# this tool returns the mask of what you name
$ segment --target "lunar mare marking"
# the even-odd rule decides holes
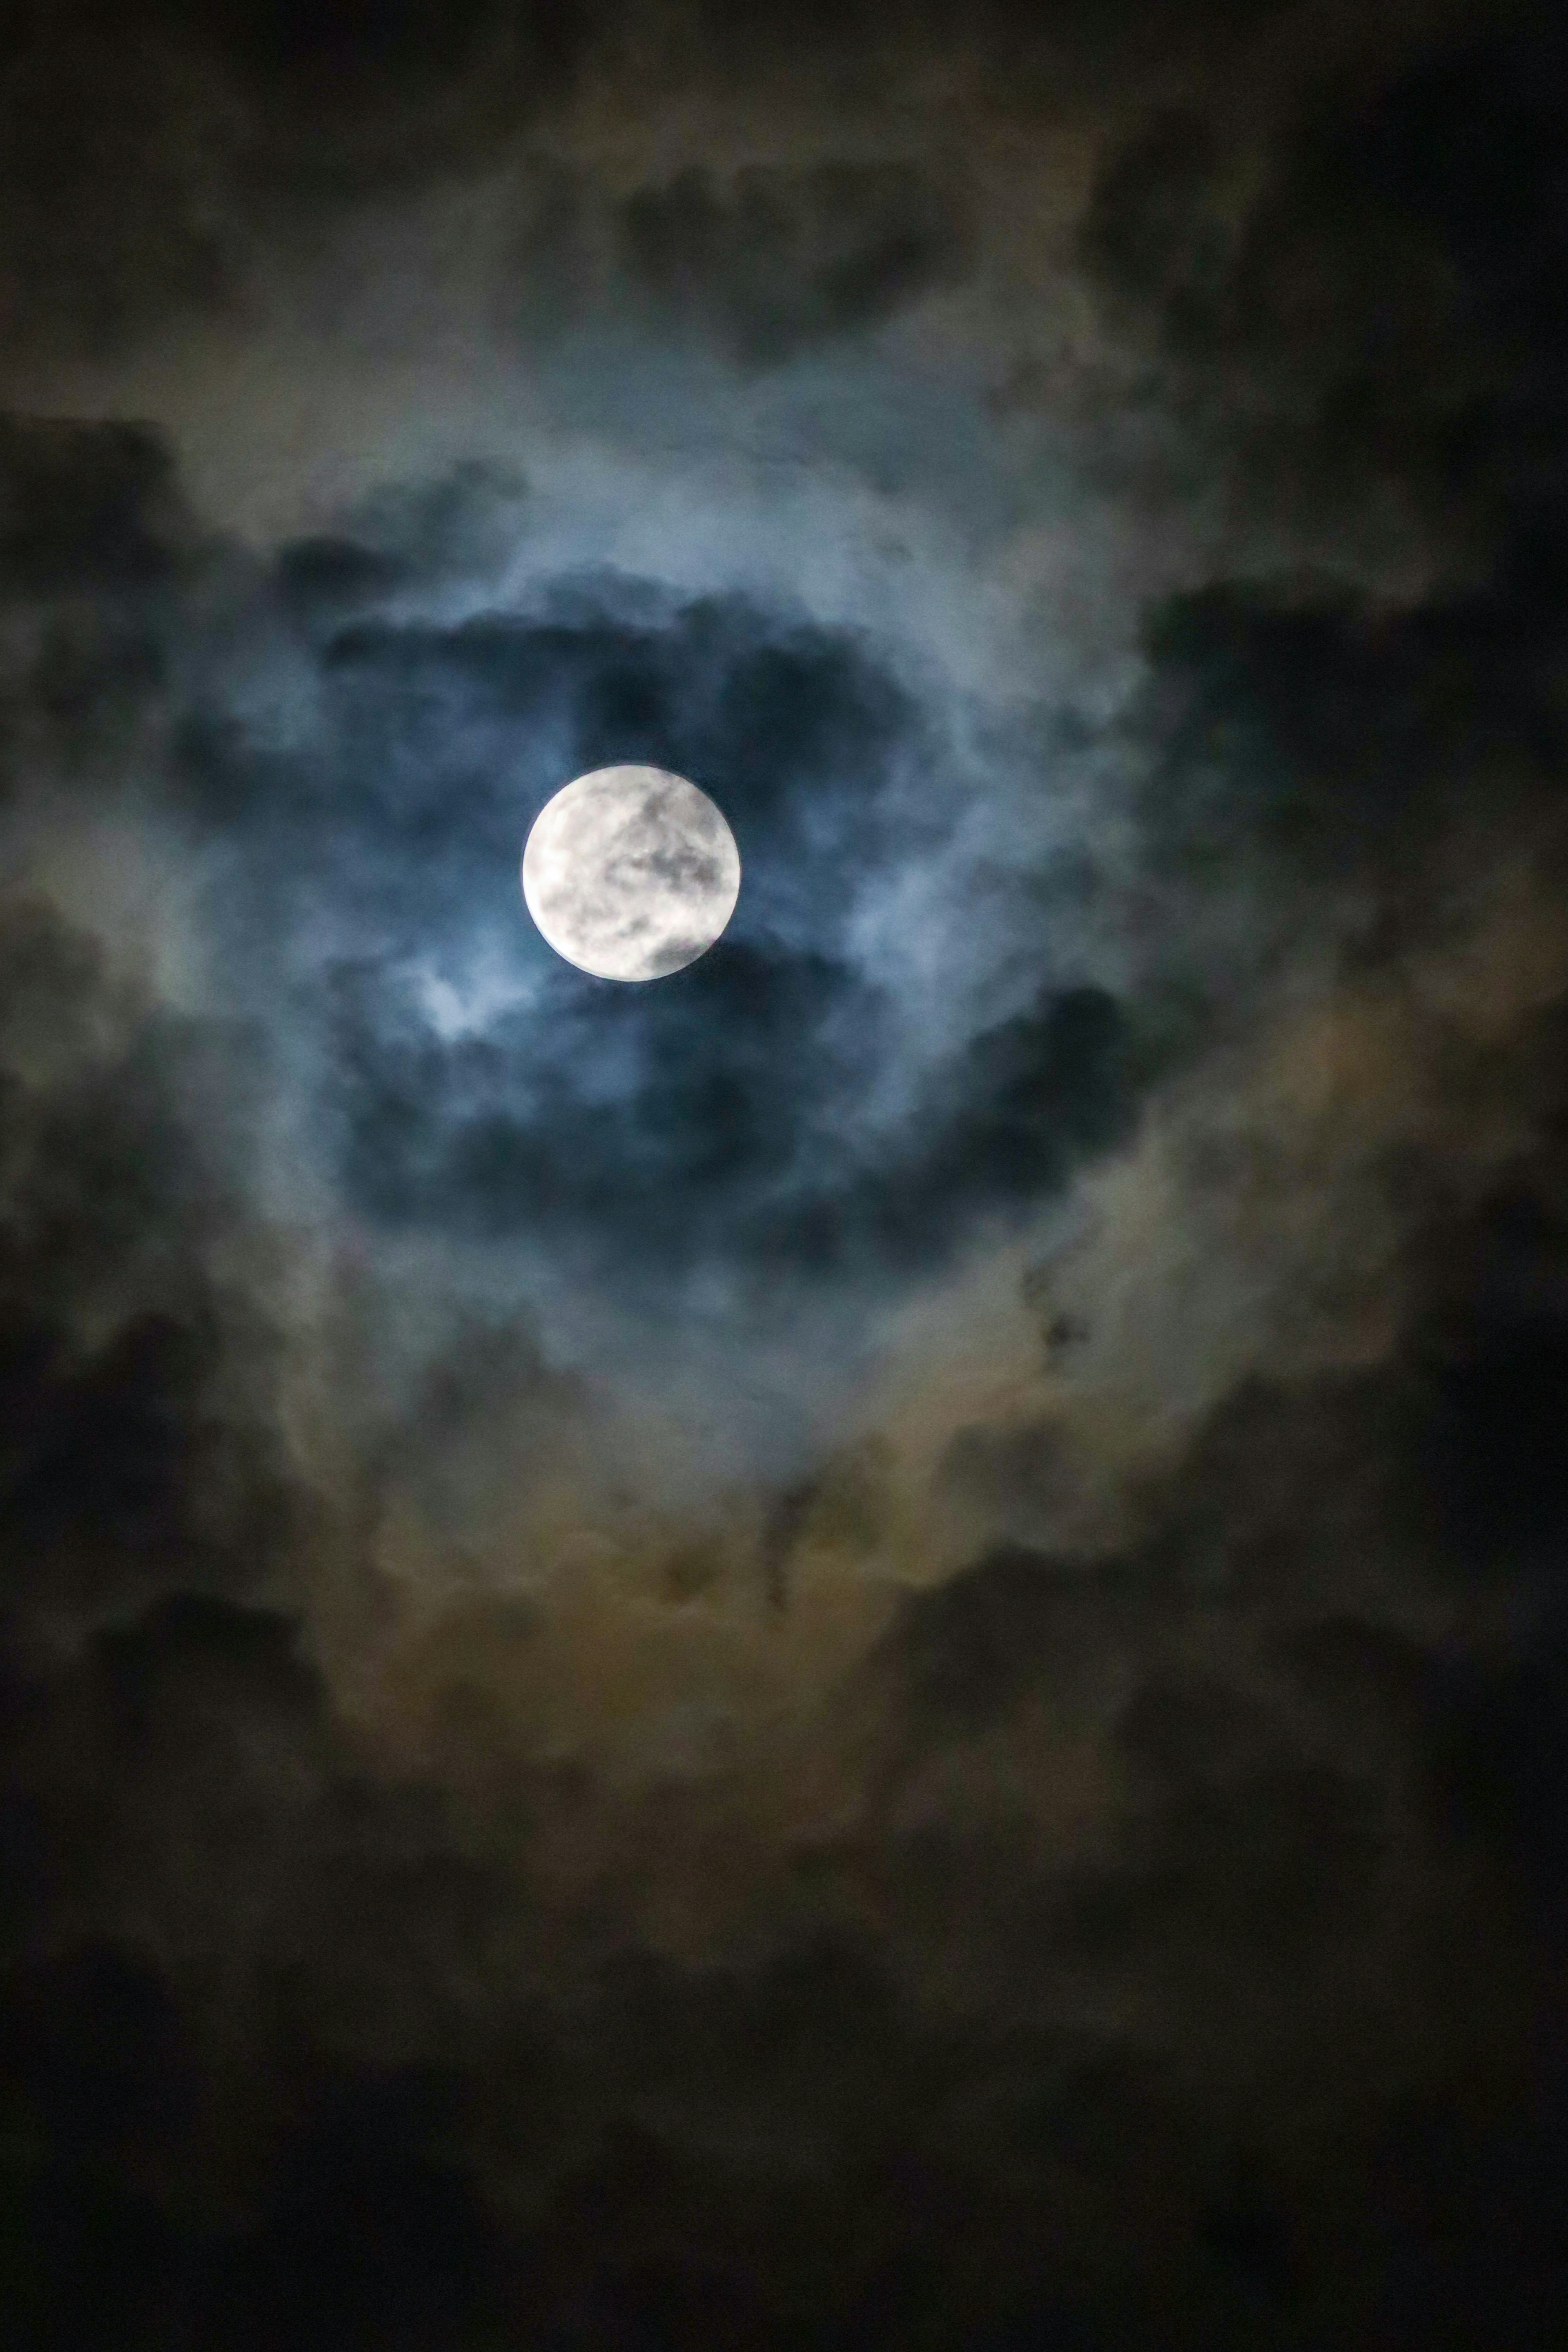
[[[567,961],[595,977],[644,982],[678,971],[704,953],[725,930],[739,898],[741,863],[735,840],[721,812],[700,790],[679,775],[648,765],[617,765],[586,773],[561,789],[541,812],[527,838],[521,866],[522,893],[529,911],[546,941]]]

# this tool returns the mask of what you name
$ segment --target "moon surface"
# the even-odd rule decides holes
[[[738,900],[742,866],[734,837],[721,812],[703,792],[679,775],[648,765],[616,765],[584,774],[560,790],[540,813],[527,838],[521,866],[522,893],[529,911],[546,941],[566,961],[598,978],[640,982],[672,974],[700,957],[725,930]]]

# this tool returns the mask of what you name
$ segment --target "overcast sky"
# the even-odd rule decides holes
[[[615,0],[70,0],[5,10],[0,62],[0,2300],[6,2342],[64,2352],[1426,2352],[1547,2347],[1565,2325],[1568,1403],[1568,184],[1563,40],[1547,7],[1236,0],[930,6]],[[620,761],[687,775],[724,810],[744,867],[734,922],[707,957],[646,987],[594,980],[552,952],[521,904],[521,842],[563,782]]]

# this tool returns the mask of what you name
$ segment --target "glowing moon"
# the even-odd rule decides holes
[[[544,939],[564,959],[598,978],[643,982],[678,971],[704,953],[726,929],[737,903],[741,878],[740,856],[731,829],[714,802],[684,778],[649,765],[616,765],[584,774],[558,792],[537,817],[526,841],[521,867],[522,892],[529,911]]]

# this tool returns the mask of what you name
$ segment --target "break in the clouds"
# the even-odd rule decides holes
[[[37,2347],[858,2347],[1546,2346],[1561,2334],[1564,1339],[1562,39],[1542,14],[1435,8],[1364,25],[1310,5],[971,11],[372,5],[199,10],[168,1],[126,20],[86,5],[7,16],[0,231],[0,2316]],[[745,882],[724,939],[681,972],[625,989],[565,966],[527,920],[517,861],[532,819],[570,777],[623,761],[689,776],[733,827]]]

